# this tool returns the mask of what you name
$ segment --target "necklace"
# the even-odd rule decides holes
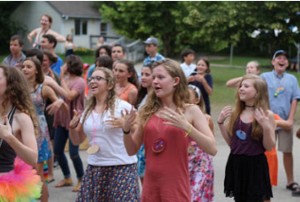
[[[87,153],[91,155],[92,154],[94,154],[98,152],[99,150],[100,152],[100,146],[96,144],[95,140],[96,134],[96,122],[94,118],[94,110],[92,113],[93,125],[92,138],[91,136],[92,140],[91,141],[92,143],[87,150]],[[102,124],[102,130],[104,126],[103,123],[103,114],[102,112],[100,120],[100,124]]]
[[[284,85],[284,81],[283,74],[281,78],[279,78],[279,77],[275,75],[275,72],[273,75],[274,77],[275,82],[276,80],[276,90],[274,94],[274,96],[275,98],[284,93],[285,90]],[[282,80],[282,84],[281,82]]]

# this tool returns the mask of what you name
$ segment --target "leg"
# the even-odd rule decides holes
[[[72,159],[73,165],[75,169],[77,175],[78,181],[77,185],[74,187],[72,191],[77,192],[80,190],[81,183],[83,175],[84,175],[83,164],[81,159],[79,155],[79,146],[77,145],[78,146],[73,145],[72,141],[69,138],[69,148],[70,158]]]
[[[48,177],[49,175],[48,180],[49,178],[48,182],[50,183],[54,181],[53,166],[54,168],[53,164],[54,160],[53,155],[48,159],[47,163],[48,165]]]
[[[283,161],[286,175],[287,179],[287,185],[289,185],[294,182],[293,164],[293,154],[290,152],[284,152],[283,155]]]
[[[41,163],[37,163],[37,172],[38,174],[41,178],[42,183],[42,187],[40,201],[43,202],[48,202],[49,194],[48,188],[46,184],[43,172],[43,162]]]
[[[70,176],[70,170],[68,164],[67,159],[64,153],[65,145],[68,138],[68,134],[66,129],[62,127],[57,127],[55,130],[55,136],[54,138],[55,142],[54,147],[54,151],[55,155],[63,173],[65,179],[59,182],[55,187],[70,186],[72,185],[72,182]]]

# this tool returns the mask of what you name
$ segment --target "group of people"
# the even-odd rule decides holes
[[[70,169],[64,151],[68,139],[70,156],[75,169],[78,181],[71,191],[78,192],[77,201],[214,201],[214,175],[213,158],[217,150],[209,96],[213,94],[213,78],[210,72],[210,64],[207,58],[201,58],[194,64],[196,54],[191,48],[183,51],[181,64],[158,53],[158,38],[150,37],[143,42],[148,56],[144,59],[140,77],[132,62],[127,60],[125,48],[121,44],[101,45],[95,51],[95,64],[89,66],[86,75],[83,75],[83,61],[71,51],[74,47],[71,36],[67,37],[68,54],[64,62],[54,52],[57,42],[65,42],[65,38],[51,29],[52,17],[44,14],[41,19],[41,27],[34,30],[28,35],[28,40],[33,43],[34,49],[22,53],[23,39],[18,35],[11,37],[10,44],[11,55],[6,58],[0,68],[0,201],[12,201],[38,198],[42,201],[48,201],[49,194],[47,184],[54,181],[53,170],[54,156],[58,162],[64,177],[55,187],[73,186]],[[278,142],[278,150],[283,152],[284,164],[287,177],[287,189],[291,189],[294,196],[300,196],[300,189],[293,176],[292,134],[297,102],[300,96],[297,79],[286,71],[288,64],[288,57],[286,51],[280,50],[275,52],[272,59],[273,71],[259,75],[259,68],[257,62],[250,62],[247,66],[246,75],[227,81],[227,87],[237,87],[236,101],[235,106],[224,106],[217,119],[217,124],[224,139],[230,148],[230,152],[225,170],[224,189],[226,197],[233,197],[236,202],[253,201],[269,201],[273,197],[272,186],[277,184],[277,156],[275,143]],[[88,150],[87,167],[85,171],[79,152],[79,146],[87,138],[89,145]],[[49,169],[49,176],[46,180],[42,169],[46,163]],[[25,189],[24,194],[17,191],[20,185]],[[8,184],[12,185],[8,190],[3,188]]]

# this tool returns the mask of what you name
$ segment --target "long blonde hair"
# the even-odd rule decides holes
[[[105,78],[107,82],[107,84],[110,88],[108,91],[107,97],[105,103],[106,105],[106,109],[104,110],[110,110],[112,116],[114,115],[115,103],[116,98],[115,89],[115,79],[111,70],[105,67],[96,67],[94,71],[101,71],[105,74]],[[95,107],[96,105],[96,100],[95,96],[91,96],[87,103],[87,106],[85,112],[83,116],[83,120],[82,124],[83,124],[87,117],[92,111]]]
[[[262,108],[266,112],[269,108],[269,101],[268,90],[266,82],[259,76],[251,74],[244,75],[239,85],[239,89],[241,86],[243,81],[249,79],[253,81],[253,85],[257,92],[255,99],[254,107],[257,108]],[[240,100],[239,94],[239,90],[237,90],[236,97],[236,106],[230,118],[227,129],[229,134],[232,136],[233,135],[233,131],[236,121],[239,117],[242,112],[245,108],[245,102]],[[258,122],[254,119],[252,123],[252,132],[251,134],[252,138],[256,139],[257,140],[261,138],[263,133],[262,127],[258,124]]]
[[[173,101],[178,108],[182,108],[183,110],[185,103],[189,103],[189,94],[187,84],[187,80],[181,68],[179,63],[173,60],[167,58],[161,62],[157,62],[153,64],[153,71],[157,66],[162,66],[168,73],[172,78],[179,78],[179,81],[178,85],[174,86]],[[147,122],[151,115],[158,111],[159,109],[162,105],[161,101],[156,95],[154,91],[153,91],[149,93],[149,95],[145,104],[141,109],[139,113],[140,120],[141,120],[144,125]]]

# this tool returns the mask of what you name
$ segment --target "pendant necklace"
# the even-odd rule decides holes
[[[91,136],[92,140],[91,141],[92,143],[87,150],[87,153],[91,155],[92,154],[94,154],[98,152],[99,150],[100,152],[100,149],[99,144],[98,146],[95,142],[96,132],[96,123],[94,117],[94,110],[92,113],[93,125],[92,138]],[[103,112],[100,119],[101,121],[102,125],[103,127]]]
[[[247,136],[247,132],[249,128],[248,127],[248,124],[244,123],[246,124],[242,123],[242,121],[240,117],[239,120],[238,129],[239,127],[238,131],[237,129],[235,133],[238,139],[244,141],[246,140]],[[245,128],[243,128],[243,125],[246,125],[247,127]]]
[[[278,78],[277,76],[273,75],[276,82],[276,90],[274,94],[274,97],[278,97],[277,96],[284,93],[285,89],[283,86],[282,84],[281,86],[281,81],[282,81],[284,85],[284,79],[282,75],[282,78]]]

